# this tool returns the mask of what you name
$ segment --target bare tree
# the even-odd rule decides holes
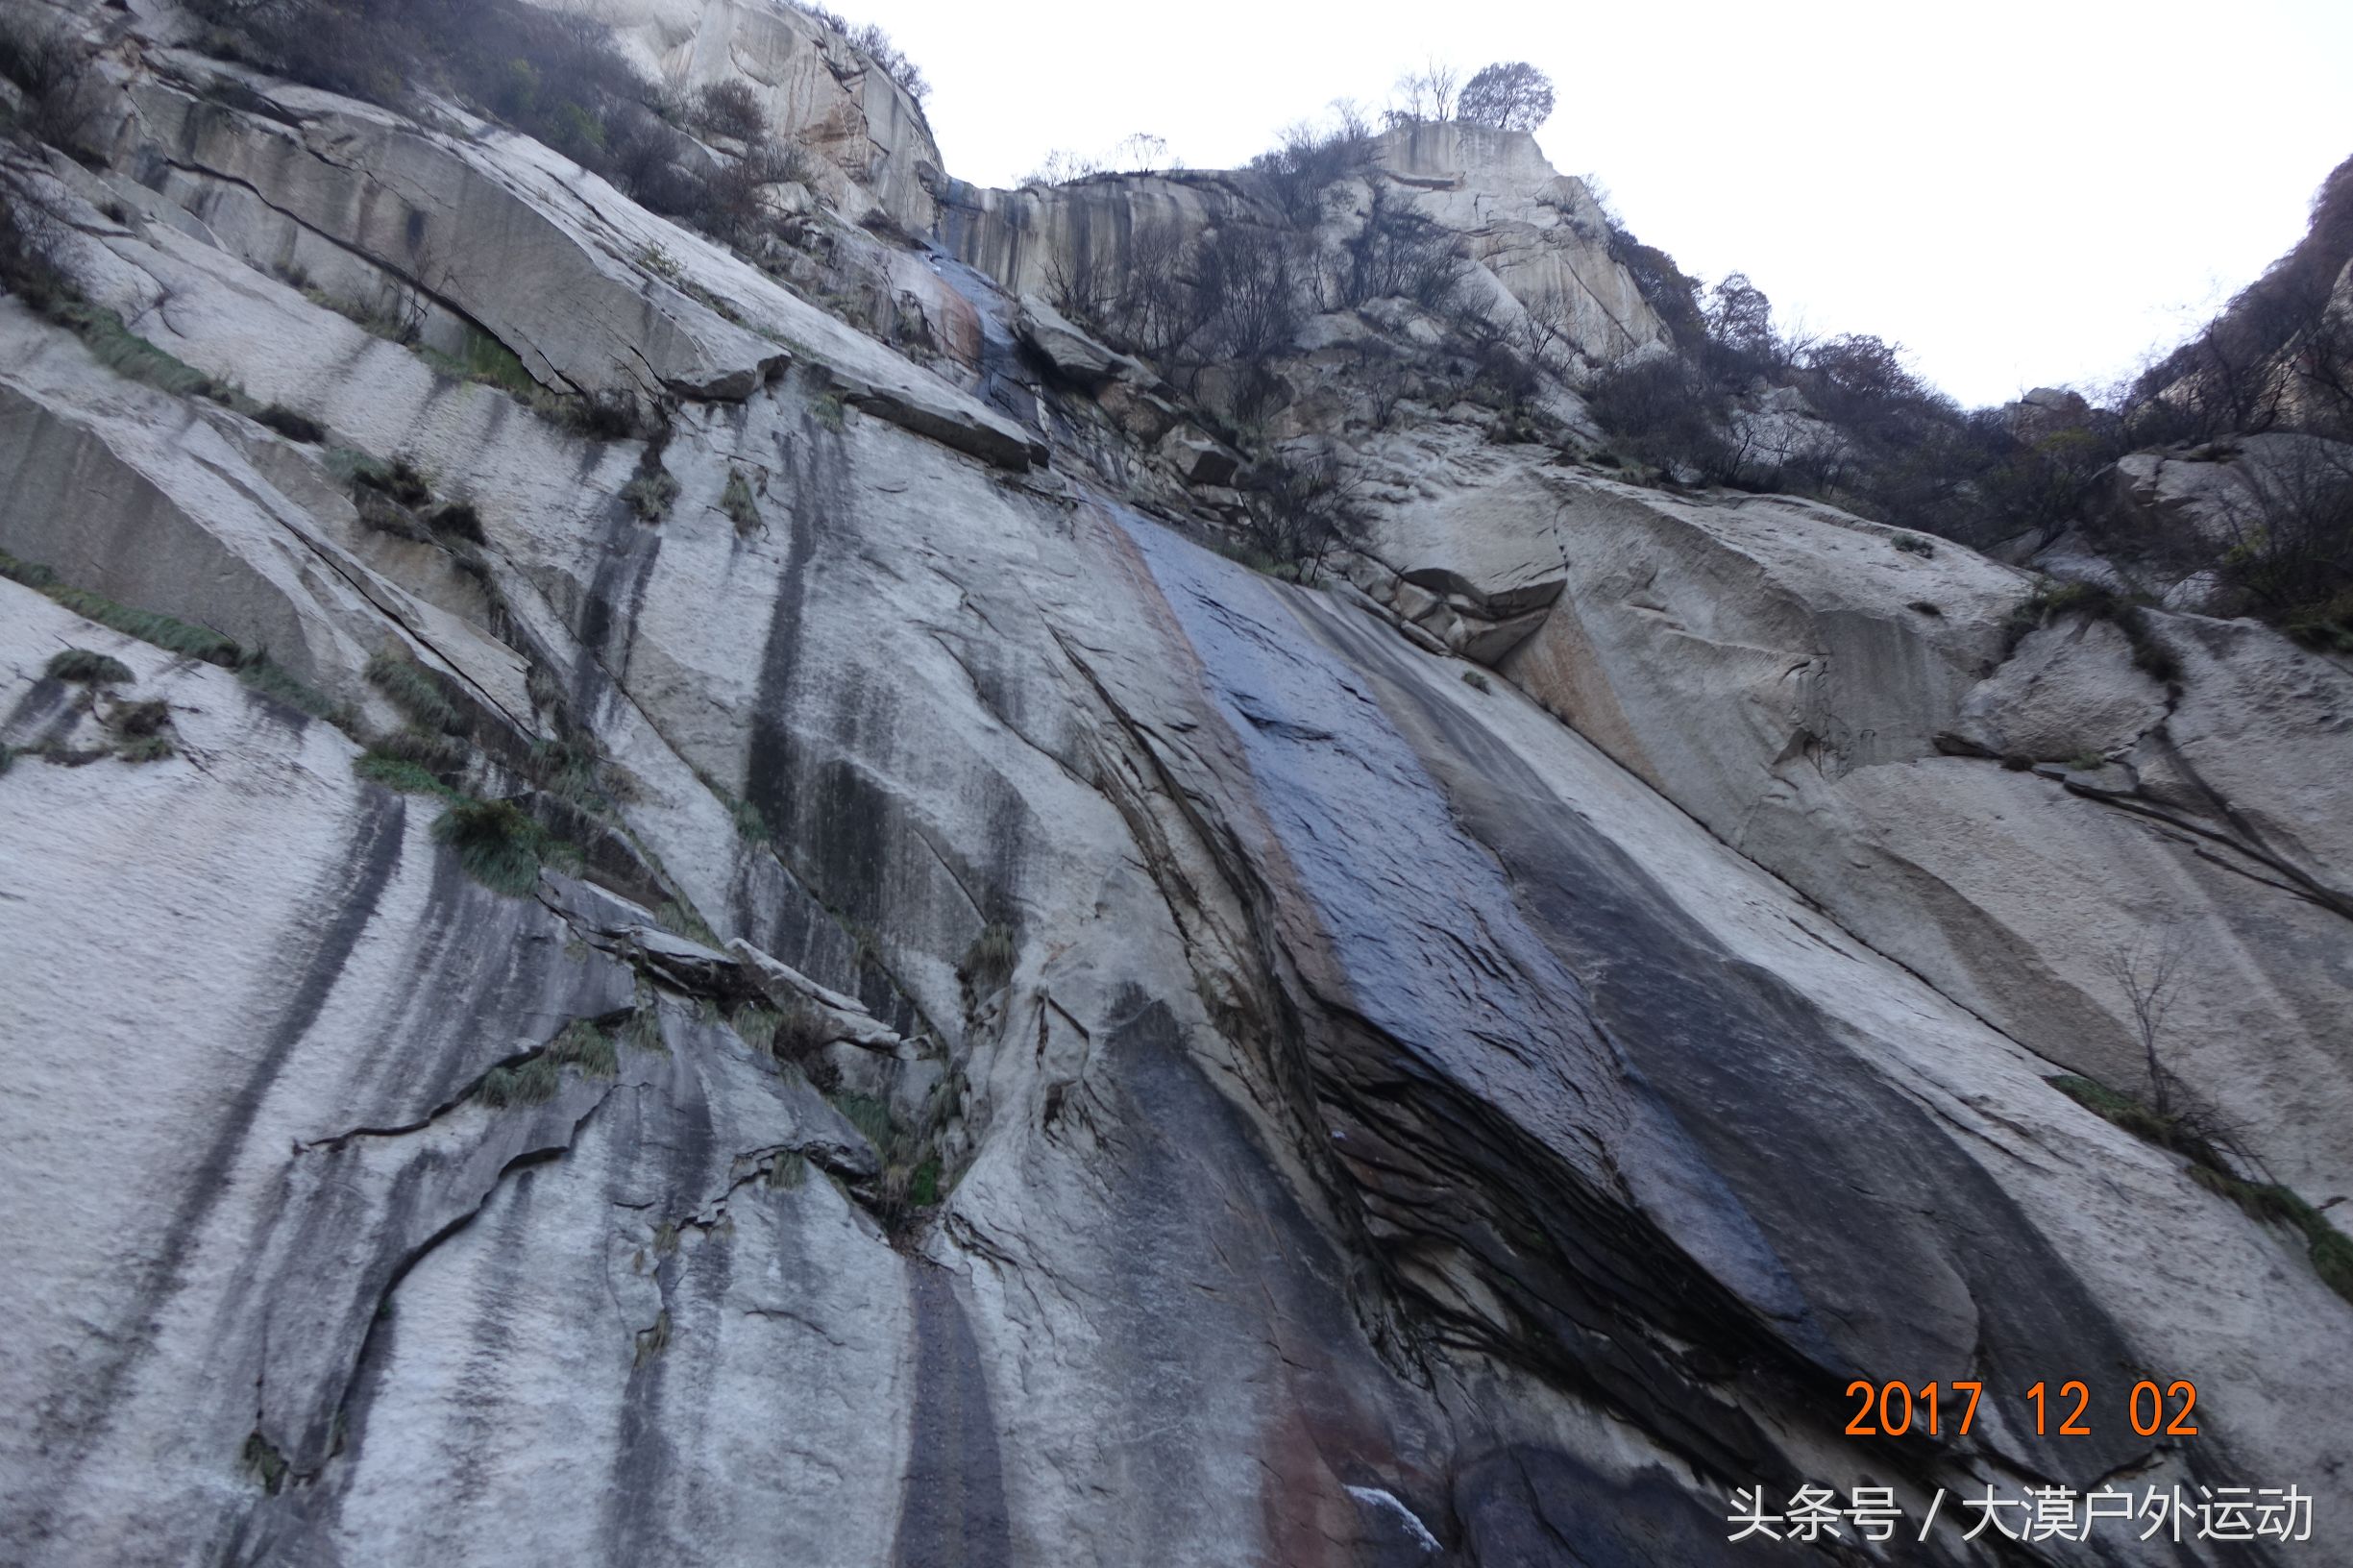
[[[97,80],[73,39],[61,28],[37,28],[12,24],[0,29],[0,74],[18,89],[17,122],[32,137],[72,155],[87,156],[86,136],[99,112]]]
[[[710,133],[748,142],[765,137],[769,123],[756,92],[746,79],[730,78],[703,86],[692,105],[695,122]]]
[[[1567,294],[1556,287],[1539,290],[1523,302],[1524,314],[1514,332],[1515,347],[1537,365],[1562,375],[1573,366],[1578,355],[1574,304]]]
[[[1108,171],[1104,160],[1059,148],[1049,151],[1039,166],[1020,180],[1020,187],[1050,186],[1091,178]]]
[[[1733,272],[1715,284],[1710,292],[1705,316],[1709,340],[1742,364],[1758,371],[1779,368],[1770,300],[1743,272]]]
[[[2143,930],[2129,943],[2111,950],[2100,962],[2100,968],[2121,991],[2133,1015],[2135,1031],[2144,1051],[2150,1083],[2152,1108],[2162,1117],[2173,1114],[2171,1077],[2161,1062],[2160,1045],[2169,1014],[2178,989],[2189,945],[2185,927],[2169,922],[2152,933]]]
[[[1532,132],[1549,118],[1556,105],[1555,86],[1547,74],[1524,61],[1493,63],[1474,74],[1460,92],[1458,114],[1464,122],[1512,131]]]
[[[1454,117],[1460,78],[1458,68],[1432,58],[1419,70],[1409,71],[1398,78],[1391,106],[1384,114],[1390,126],[1429,122],[1442,122]]]
[[[1444,312],[1454,306],[1472,264],[1458,253],[1459,239],[1385,184],[1375,184],[1366,215],[1357,233],[1341,243],[1346,263],[1339,280],[1341,304],[1354,306],[1371,300],[1396,296],[1409,298],[1430,310]]]
[[[1240,528],[1250,548],[1285,568],[1300,581],[1312,585],[1331,553],[1353,544],[1364,519],[1355,498],[1359,480],[1343,471],[1335,454],[1327,452],[1304,457],[1279,453],[1258,465],[1243,480],[1246,507]]]
[[[2282,452],[2243,454],[2237,465],[2244,489],[2225,501],[2219,511],[2234,541],[2218,565],[2220,577],[2246,597],[2258,613],[2307,641],[2325,646],[2353,640],[2342,606],[2353,594],[2353,450],[2317,438],[2298,438]]]
[[[1373,135],[1373,118],[1356,99],[1344,97],[1333,100],[1329,107],[1332,111],[1336,133],[1344,140],[1353,144],[1366,141]]]
[[[1135,173],[1152,173],[1173,166],[1166,138],[1140,131],[1122,139],[1114,149],[1109,161],[1112,167],[1119,171]]]

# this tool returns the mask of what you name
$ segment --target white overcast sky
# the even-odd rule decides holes
[[[984,184],[1010,184],[1057,148],[1099,155],[1132,132],[1158,134],[1190,166],[1229,167],[1270,144],[1280,128],[1345,95],[1378,106],[1402,69],[1434,54],[1469,69],[1497,59],[1531,60],[1559,84],[1559,106],[1537,139],[1562,173],[1598,175],[1629,228],[1707,280],[1743,269],[1773,298],[1778,315],[1818,331],[1871,331],[1905,346],[1917,370],[1970,404],[2003,401],[2032,384],[2104,384],[2200,320],[2298,238],[2318,182],[2353,149],[2353,0],[1686,0],[1678,6],[1202,0],[1146,6],[1087,0],[836,0],[853,20],[882,23],[935,84],[927,109],[950,174]]]

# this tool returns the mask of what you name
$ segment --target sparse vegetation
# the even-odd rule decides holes
[[[240,1464],[274,1496],[280,1492],[288,1470],[288,1465],[282,1452],[257,1430],[246,1438],[240,1452]]]
[[[967,950],[957,968],[958,977],[963,981],[968,996],[976,998],[1001,988],[1011,976],[1016,967],[1017,952],[1014,931],[1008,924],[993,922],[984,927]]]
[[[263,696],[330,723],[349,734],[358,726],[357,711],[349,703],[334,699],[283,669],[264,653],[241,654],[236,672],[241,682]]]
[[[364,8],[331,0],[198,0],[198,12],[212,24],[204,44],[309,85],[397,107],[427,94],[447,94],[597,172],[651,210],[697,225],[722,239],[742,240],[766,220],[757,200],[761,184],[804,175],[796,154],[769,141],[751,95],[723,87],[684,111],[631,67],[601,26],[516,0],[375,0]],[[912,90],[921,88],[921,76],[878,28],[847,29],[848,39]],[[364,308],[395,341],[414,343],[421,301],[399,299]],[[743,157],[714,161],[672,122],[682,117],[746,143]],[[450,370],[526,392],[508,380],[510,367],[474,366],[471,355]]]
[[[291,440],[306,444],[319,444],[325,440],[327,431],[316,421],[279,403],[270,403],[252,415],[256,421]]]
[[[537,821],[511,801],[461,798],[453,801],[433,825],[434,838],[453,850],[467,873],[491,890],[511,896],[527,896],[535,886],[543,864],[559,854],[559,845]]]
[[[2258,462],[2240,460],[2242,487],[2228,495],[2220,511],[2232,540],[2217,563],[2217,575],[2257,614],[2314,649],[2353,652],[2353,448],[2309,439]]]
[[[722,498],[721,507],[740,534],[748,534],[758,530],[760,519],[752,488],[746,475],[739,469],[732,469]]]
[[[2096,584],[2079,582],[2056,583],[2046,580],[2012,612],[2006,624],[2007,648],[2014,650],[2022,638],[2067,612],[2111,622],[2124,634],[2132,649],[2134,666],[2160,682],[2176,682],[2182,675],[2178,658],[2159,636],[2144,602]]]
[[[816,0],[786,0],[793,8],[842,34],[851,45],[867,55],[920,107],[931,89],[920,69],[894,42],[886,31],[874,23],[855,25]]]
[[[1244,478],[1245,512],[1240,527],[1244,550],[1274,564],[1274,574],[1312,584],[1329,555],[1355,540],[1361,522],[1353,481],[1343,474],[1336,457],[1329,453],[1311,457],[1278,455],[1256,466]]]
[[[76,614],[169,652],[236,669],[243,656],[237,643],[217,632],[161,614],[126,607],[101,595],[61,583],[52,570],[0,552],[0,574],[39,591]]]
[[[612,1035],[592,1019],[575,1019],[551,1041],[519,1063],[496,1067],[486,1074],[477,1090],[478,1096],[493,1109],[539,1105],[552,1099],[561,1090],[565,1068],[576,1068],[584,1078],[611,1079],[619,1070],[618,1050]]]
[[[81,648],[69,648],[52,656],[43,671],[48,677],[63,681],[94,685],[131,682],[135,678],[129,667],[113,657]]]
[[[159,734],[170,725],[170,707],[161,699],[117,702],[108,716],[108,723],[119,734],[132,737],[146,737]]]
[[[763,1054],[773,1054],[773,1046],[782,1022],[782,1015],[774,1009],[754,1003],[747,1003],[737,1009],[730,1020],[731,1026],[742,1040],[754,1051]]]
[[[373,754],[418,765],[437,772],[452,772],[465,764],[470,748],[465,742],[443,731],[427,729],[411,724],[379,737],[370,749]]]
[[[2353,1302],[2353,1241],[2335,1229],[2325,1215],[2283,1185],[2249,1180],[2239,1174],[2223,1152],[2211,1119],[2178,1108],[2163,1114],[2134,1097],[2079,1075],[2056,1075],[2046,1081],[2082,1106],[2136,1137],[2186,1158],[2190,1176],[2200,1185],[2233,1202],[2256,1221],[2293,1227],[2304,1240],[2311,1263],[2322,1281],[2348,1302]]]
[[[762,139],[768,134],[768,121],[757,95],[748,81],[732,78],[706,85],[697,95],[695,116],[699,127],[713,134],[747,142]]]
[[[654,525],[664,521],[679,493],[679,482],[665,469],[657,466],[650,470],[642,469],[620,492],[622,499],[641,522]]]
[[[633,1050],[656,1054],[667,1054],[668,1046],[663,1036],[658,1004],[649,992],[641,996],[639,1004],[623,1026],[622,1039]]]
[[[0,171],[0,289],[17,295],[30,308],[46,313],[79,295],[59,260],[66,231],[61,221],[41,198],[30,178],[14,171]]]
[[[844,1116],[886,1161],[898,1142],[899,1132],[887,1102],[877,1097],[854,1092],[846,1092],[835,1095],[832,1101]]]
[[[1461,673],[1461,679],[1476,691],[1484,694],[1492,692],[1492,682],[1484,673],[1477,670],[1466,670]]]
[[[450,699],[436,677],[414,660],[399,653],[385,652],[373,657],[366,668],[366,678],[420,728],[429,732],[461,734],[467,726],[457,708]]]
[[[665,1308],[658,1311],[654,1324],[648,1329],[640,1331],[636,1336],[633,1365],[641,1367],[666,1351],[672,1341],[673,1334],[671,1312]]]
[[[431,772],[412,761],[370,751],[354,760],[353,769],[357,776],[400,793],[454,796]]]
[[[100,111],[99,85],[73,37],[61,27],[41,27],[12,17],[0,25],[0,74],[18,90],[12,124],[25,135],[86,160],[93,155],[87,137]]]

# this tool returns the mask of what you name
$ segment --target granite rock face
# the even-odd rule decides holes
[[[868,54],[824,21],[780,0],[544,0],[546,9],[594,21],[609,28],[625,55],[652,80],[684,96],[722,82],[749,86],[772,130],[785,136],[818,167],[817,194],[856,222],[878,212],[911,233],[928,233],[937,213],[930,187],[942,178],[941,157],[919,101]]]
[[[2171,1060],[2275,1175],[2317,1204],[2346,1187],[2344,671],[2248,624],[2155,616],[2179,674],[2155,680],[2120,625],[2058,608],[2014,626],[2031,579],[1949,544],[1802,501],[1643,491],[1419,399],[1387,426],[1322,426],[1314,344],[1375,320],[1303,325],[1294,428],[1341,438],[1368,531],[1320,590],[1260,575],[1199,543],[1245,477],[1219,419],[1055,308],[988,226],[1019,205],[1056,235],[1144,203],[1209,224],[1247,181],[1123,180],[1038,195],[951,196],[932,250],[844,228],[831,266],[904,285],[898,326],[868,331],[495,127],[429,125],[161,46],[143,8],[111,42],[110,156],[37,168],[86,293],[217,393],[142,381],[58,318],[0,300],[0,954],[7,959],[0,1373],[0,1559],[11,1563],[1620,1564],[2191,1560],[2149,1544],[1805,1546],[1726,1541],[1730,1488],[1891,1485],[1917,1522],[1940,1486],[2299,1484],[2325,1529],[2353,1506],[2353,1314],[2291,1234],[2050,1086],[2069,1070],[2129,1086],[2139,1049],[2099,953],[2196,922]],[[1519,137],[1434,127],[1385,139],[1374,178],[1416,190],[1512,300],[1577,277],[1610,321],[1576,329],[1597,361],[1656,336],[1575,227],[1584,197]],[[596,10],[674,82],[743,70],[795,128],[867,113],[867,196],[922,228],[870,79],[808,17],[743,3]],[[1846,1436],[1852,1379],[1986,1383],[1977,1428],[1886,1442]],[[425,343],[497,342],[554,399],[461,377],[333,307],[391,282],[429,295]],[[2194,1442],[2136,1437],[2120,1412],[2137,1378],[2181,1376],[2206,1391]],[[2037,1435],[2024,1389],[2081,1378],[2103,1415],[2088,1439]],[[559,400],[625,384],[659,429],[586,433]]]

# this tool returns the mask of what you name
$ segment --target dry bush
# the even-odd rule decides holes
[[[766,137],[769,126],[757,95],[748,83],[736,78],[706,85],[698,95],[695,107],[697,124],[710,133],[747,142],[754,142]]]

